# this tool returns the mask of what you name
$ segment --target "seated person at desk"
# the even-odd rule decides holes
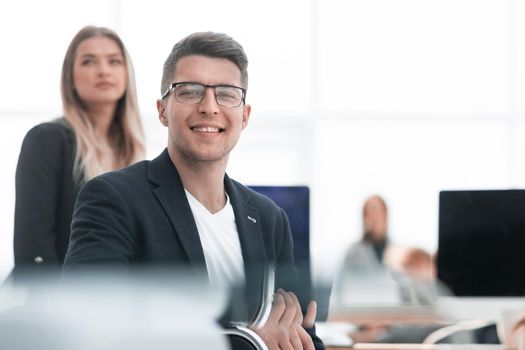
[[[79,193],[73,218],[71,239],[64,265],[64,275],[70,275],[112,267],[151,266],[168,271],[173,264],[197,268],[205,265],[212,286],[245,283],[247,287],[258,284],[262,276],[262,265],[270,264],[275,267],[276,287],[285,289],[296,279],[291,235],[287,217],[284,211],[267,198],[231,179],[225,172],[230,152],[237,143],[242,131],[248,124],[251,108],[245,101],[248,79],[246,55],[241,45],[225,34],[207,32],[192,34],[175,44],[164,65],[161,87],[161,97],[157,102],[159,120],[168,130],[168,148],[152,161],[145,161],[119,171],[106,174],[89,181]],[[311,349],[324,347],[313,331],[316,308],[315,303],[310,303],[304,316],[295,294],[281,289],[275,295],[268,321],[260,328],[253,328],[270,349]]]
[[[396,286],[384,267],[384,258],[388,243],[387,226],[387,206],[384,200],[378,194],[368,198],[363,205],[362,214],[363,233],[360,240],[350,246],[336,275],[333,285],[330,304],[344,305],[363,301],[366,303],[383,301],[386,290],[395,290]]]
[[[353,245],[349,250],[341,267],[334,285],[333,302],[343,304],[362,303],[369,306],[389,304],[395,306],[401,304],[432,304],[436,297],[436,283],[435,262],[433,256],[421,248],[400,246],[388,242],[387,233],[387,207],[384,200],[378,196],[371,196],[365,203],[363,209],[363,221],[364,233],[361,241]],[[420,343],[433,332],[444,326],[435,324],[388,324],[378,318],[377,322],[358,325],[358,329],[349,334],[354,342],[416,343]],[[491,329],[484,328],[469,333],[464,332],[452,335],[443,340],[447,342],[462,341],[467,338],[471,343],[477,341],[481,343],[493,342],[489,333]],[[356,296],[360,300],[356,303]]]
[[[389,251],[389,255],[386,259],[387,261],[387,265],[391,268],[405,273],[412,278],[419,281],[433,281],[435,278],[435,265],[433,256],[421,248],[413,247],[396,247]],[[398,258],[393,257],[394,253],[398,255]]]
[[[431,258],[429,254],[420,249],[403,247],[389,243],[388,232],[388,208],[384,199],[376,194],[365,200],[362,211],[363,233],[361,240],[350,247],[339,270],[334,285],[334,292],[331,299],[334,304],[349,305],[374,305],[397,304],[407,301],[413,302],[417,293],[413,293],[414,280],[426,280],[432,275]],[[360,325],[358,332],[353,332],[351,336],[355,342],[369,342],[379,340],[396,341],[397,332],[391,333],[395,329],[379,321],[379,323]],[[403,330],[401,336],[406,336],[405,341],[408,341],[415,336]],[[424,331],[423,337],[429,331]]]
[[[422,249],[414,247],[404,247],[390,243],[388,237],[388,209],[385,200],[381,197],[377,195],[373,195],[366,200],[363,209],[363,234],[361,240],[350,247],[345,257],[340,269],[340,274],[368,274],[372,275],[385,273],[385,269],[396,275],[419,281],[429,282],[434,280],[434,264],[431,255]]]
[[[349,249],[345,257],[342,269],[350,268],[364,271],[382,269],[384,253],[388,243],[387,226],[387,205],[382,197],[375,195],[370,197],[365,201],[362,214],[363,222],[363,234],[360,241],[352,245]]]

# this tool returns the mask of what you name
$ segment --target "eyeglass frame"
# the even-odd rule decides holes
[[[174,90],[177,85],[182,84],[193,84],[203,86],[205,91],[206,88],[213,88],[214,95],[217,105],[228,108],[236,108],[243,104],[247,104],[245,103],[247,89],[238,86],[227,84],[209,85],[196,82],[182,81],[184,82],[174,82],[170,84],[170,85],[162,95],[160,100],[162,100],[169,96],[172,90]],[[219,104],[215,90],[218,87],[227,87],[240,89],[242,93],[242,98],[240,103],[236,106],[226,106]],[[197,104],[201,103],[204,98],[204,92],[200,101],[195,103],[190,104]],[[175,98],[176,101],[182,104],[185,104],[180,102]]]

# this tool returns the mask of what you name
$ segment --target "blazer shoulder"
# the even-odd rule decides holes
[[[68,124],[54,121],[39,124],[31,128],[26,134],[22,142],[19,158],[19,166],[36,161],[40,164],[52,167],[55,166],[61,166],[67,162],[72,161],[76,146],[73,132]]]
[[[46,135],[61,136],[68,136],[73,135],[73,131],[71,127],[67,121],[63,118],[58,118],[52,121],[41,123],[33,127],[27,132],[27,136],[42,136]]]
[[[74,135],[73,131],[65,119],[60,118],[53,121],[39,124],[31,128],[25,135],[23,143],[25,145],[36,145],[39,147],[49,148],[51,146],[61,144],[65,142],[73,144],[74,140]]]

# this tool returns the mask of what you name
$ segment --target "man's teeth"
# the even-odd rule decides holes
[[[201,132],[212,133],[220,132],[220,130],[219,128],[211,127],[194,127],[193,130],[197,132]]]

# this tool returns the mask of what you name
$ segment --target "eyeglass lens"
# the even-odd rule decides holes
[[[178,102],[186,104],[193,104],[200,103],[204,96],[206,86],[195,83],[184,83],[175,85],[175,97]],[[243,95],[242,89],[236,87],[226,86],[214,86],[214,92],[216,101],[218,105],[229,107],[236,107],[240,105],[242,101]]]

